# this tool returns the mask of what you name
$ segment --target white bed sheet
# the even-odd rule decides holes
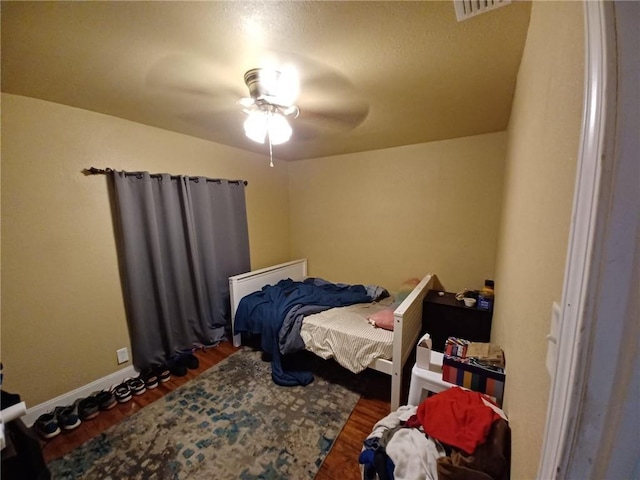
[[[301,334],[306,349],[325,359],[333,358],[342,366],[355,373],[359,373],[367,368],[374,359],[381,358],[391,360],[393,351],[393,332],[372,326],[366,318],[387,307],[391,304],[391,298],[386,301],[375,303],[357,304],[345,307],[334,308],[305,317],[302,323]]]

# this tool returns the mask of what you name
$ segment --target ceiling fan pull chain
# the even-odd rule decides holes
[[[267,119],[267,135],[269,147],[269,149],[270,167],[274,167],[273,160],[272,149],[272,145],[270,131],[270,117],[271,113],[269,113]]]
[[[272,145],[270,135],[269,136],[269,145],[270,163],[270,167],[274,167],[272,153]]]

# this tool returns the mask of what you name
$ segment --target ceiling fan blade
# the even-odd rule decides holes
[[[182,113],[176,116],[186,123],[197,128],[200,137],[219,143],[237,146],[244,144],[247,139],[244,135],[243,123],[246,116],[240,111],[233,108],[228,110],[210,111],[197,111]]]
[[[330,96],[334,99],[343,98],[348,99],[350,95],[358,96],[358,90],[349,79],[335,72],[319,71],[314,72],[307,72],[301,77],[302,93],[308,98],[312,98],[318,96]]]
[[[189,112],[180,114],[179,117],[187,121],[193,122],[198,124],[205,130],[209,131],[216,130],[226,130],[232,128],[239,124],[241,126],[246,116],[241,111],[234,108],[216,111],[210,110],[205,110]]]
[[[265,53],[263,62],[257,67],[268,69],[274,69],[280,71],[286,76],[290,76],[293,82],[297,79],[299,87],[299,94],[294,103],[298,106],[303,102],[303,98],[311,98],[318,97],[330,99],[334,104],[342,100],[347,100],[360,96],[357,88],[350,79],[331,66],[306,56],[290,52],[272,50]]]
[[[369,109],[367,103],[361,103],[357,105],[336,105],[332,108],[321,108],[317,109],[309,108],[305,109],[301,108],[299,117],[291,122],[296,138],[312,139],[322,135],[344,133],[352,130],[364,122],[368,115]]]
[[[205,96],[209,98],[220,97],[226,97],[234,101],[246,94],[242,81],[242,71],[239,75],[230,69],[221,67],[196,56],[184,54],[174,54],[162,58],[153,65],[146,76],[146,84],[153,89],[165,93],[196,95]]]

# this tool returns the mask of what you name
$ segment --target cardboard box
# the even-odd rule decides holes
[[[448,355],[444,355],[443,360],[443,372],[442,379],[447,382],[458,385],[479,392],[484,393],[493,399],[498,406],[502,406],[506,376],[504,369],[497,367],[489,367],[482,365],[472,358],[462,358]]]
[[[503,350],[497,345],[489,343],[470,342],[466,351],[466,357],[474,358],[482,364],[497,367],[504,369],[505,366]]]
[[[430,370],[432,341],[429,334],[427,333],[419,339],[416,350],[416,365],[420,368],[427,370]]]

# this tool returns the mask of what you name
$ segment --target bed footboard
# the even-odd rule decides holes
[[[436,276],[428,273],[394,312],[394,337],[391,379],[392,384],[391,393],[391,411],[395,411],[400,406],[401,396],[403,367],[416,344],[422,328],[422,318],[423,300],[429,290],[433,288]]]

